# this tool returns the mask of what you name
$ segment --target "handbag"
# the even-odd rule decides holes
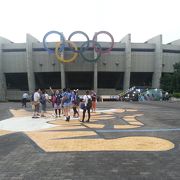
[[[81,110],[82,109],[85,109],[85,103],[83,101],[80,105]]]
[[[34,101],[31,103],[35,106],[39,104],[41,102],[37,101]]]

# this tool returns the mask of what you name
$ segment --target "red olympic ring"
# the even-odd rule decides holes
[[[95,34],[93,38],[94,45],[93,43],[94,46],[93,46],[96,52],[103,54],[108,53],[113,49],[114,43],[114,38],[113,37],[109,32],[105,31],[100,31],[96,33]],[[95,45],[95,42],[97,42],[97,36],[100,34],[106,34],[111,38],[112,44],[111,42],[111,47],[103,51],[102,49],[98,49]]]

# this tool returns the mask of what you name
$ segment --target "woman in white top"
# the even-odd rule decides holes
[[[40,100],[40,96],[41,90],[40,89],[36,89],[34,94],[33,97],[33,104],[35,108],[34,109],[34,114],[32,118],[39,118],[39,114]]]
[[[85,108],[83,110],[83,116],[81,121],[79,122],[84,122],[86,110],[87,110],[88,114],[88,118],[86,122],[89,122],[90,120],[90,111],[92,104],[92,99],[90,95],[89,96],[89,91],[86,91],[86,95],[83,96],[83,101],[85,105]]]

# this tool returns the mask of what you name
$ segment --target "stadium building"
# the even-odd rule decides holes
[[[115,42],[113,49],[110,53],[102,55],[98,61],[94,63],[87,62],[80,56],[78,56],[75,62],[69,63],[60,63],[56,58],[54,54],[49,54],[44,48],[43,43],[39,41],[31,35],[27,34],[25,43],[15,43],[8,40],[6,38],[0,37],[0,101],[9,100],[16,100],[20,99],[23,92],[26,91],[33,92],[35,88],[44,88],[48,89],[50,86],[54,88],[61,88],[68,87],[75,90],[77,88],[81,90],[93,89],[100,95],[113,95],[118,94],[120,90],[126,90],[132,86],[150,86],[154,88],[160,88],[160,78],[166,73],[173,73],[173,66],[176,62],[180,62],[180,39],[167,44],[162,44],[162,35],[159,35],[143,43],[135,43],[131,42],[131,35],[129,34],[123,38],[120,42]],[[85,53],[86,56],[97,56],[93,48]],[[106,49],[109,45],[109,42],[101,42],[102,49]],[[48,42],[48,48],[55,49],[55,42]],[[73,53],[65,49],[64,54],[65,57]],[[79,46],[83,43],[81,42],[74,42]]]

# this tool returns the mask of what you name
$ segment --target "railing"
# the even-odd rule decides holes
[[[101,95],[100,98],[102,102],[105,101],[118,101],[119,99],[119,95]]]
[[[105,88],[104,92],[104,96],[103,94],[103,90],[101,89],[100,91],[102,94],[99,93],[99,89],[98,91],[98,95],[97,93],[98,100],[103,101],[114,101],[119,100],[119,96],[118,95],[114,95],[110,94],[109,96],[110,90],[108,90],[108,93],[107,90]],[[22,96],[22,94],[26,91],[22,91],[17,89],[12,89],[14,90],[7,90],[6,99],[8,100],[17,101],[21,100]],[[80,89],[79,93],[82,97],[85,93],[85,90],[81,90]],[[115,94],[118,94],[119,91],[115,91],[114,89],[113,93],[116,92]],[[47,92],[50,93],[50,91]],[[107,93],[106,95],[106,91]]]

